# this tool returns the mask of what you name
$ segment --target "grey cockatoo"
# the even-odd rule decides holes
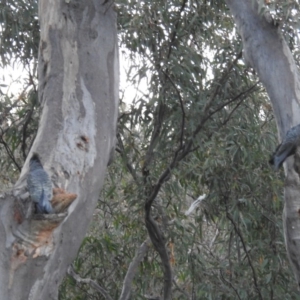
[[[28,190],[32,200],[36,203],[37,213],[46,214],[53,213],[53,209],[50,201],[51,201],[53,195],[52,184],[51,180],[49,176],[44,169],[37,154],[33,154],[32,158],[30,159],[29,168],[29,172],[27,178],[27,184]]]
[[[286,135],[282,142],[276,149],[270,160],[270,164],[274,165],[275,170],[278,170],[282,165],[286,158],[294,154],[295,154],[297,148],[300,144],[300,124],[294,127],[293,127],[287,131]]]

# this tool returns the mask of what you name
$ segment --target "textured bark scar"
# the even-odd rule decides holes
[[[64,219],[66,215],[61,215],[66,211],[69,206],[77,197],[77,195],[72,193],[68,193],[64,190],[60,188],[53,188],[53,197],[51,201],[55,214],[41,215],[36,215],[30,220],[25,220],[23,224],[18,228],[16,235],[17,237],[21,238],[17,244],[22,245],[22,249],[26,250],[26,253],[33,254],[32,258],[45,254],[49,254],[48,251],[42,251],[42,247],[49,247],[53,248],[52,243],[52,236],[54,229],[58,227],[59,225]],[[15,220],[19,220],[19,216],[15,211]]]
[[[61,220],[37,220],[34,219],[30,220],[25,220],[19,227],[15,234],[17,238],[16,242],[12,245],[12,251],[10,268],[9,285],[10,289],[13,283],[14,272],[23,264],[29,259],[33,259],[43,255],[48,257],[52,252],[54,247],[53,242],[53,232],[56,227],[60,224]]]
[[[34,214],[32,219],[25,219],[22,209],[16,205],[14,209],[14,213],[13,217],[18,225],[14,233],[13,233],[16,239],[12,247],[11,263],[10,267],[9,288],[12,288],[14,273],[20,265],[24,264],[29,259],[34,259],[40,256],[48,256],[52,253],[54,248],[53,239],[53,232],[60,224],[66,216],[64,213],[72,202],[77,198],[77,195],[73,193],[67,193],[64,189],[58,188],[53,188],[53,196],[51,203],[55,213],[46,215],[40,214]]]
[[[14,273],[15,271],[19,266],[27,261],[27,257],[25,254],[25,250],[21,249],[19,249],[17,245],[13,245],[11,261],[10,267],[9,282],[9,288],[11,288],[13,281]]]
[[[81,138],[81,140],[85,143],[89,143],[89,138],[87,136],[83,135],[79,137]]]

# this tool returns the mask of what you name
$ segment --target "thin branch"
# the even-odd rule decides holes
[[[181,14],[184,10],[187,2],[187,0],[183,0],[182,4],[178,13],[178,19],[176,21],[174,29],[171,33],[170,36],[170,41],[168,53],[167,57],[169,60],[172,50],[172,46],[174,45],[176,37],[179,27],[180,23],[181,25],[180,19],[181,21]]]
[[[237,100],[242,96],[244,96],[243,97],[233,109],[229,115],[230,117],[233,113],[243,101],[249,92],[253,91],[253,90],[259,82],[258,80],[257,82],[245,91],[242,92],[233,98],[229,100],[226,102],[222,103],[205,117],[203,118],[196,128],[193,134],[192,133],[192,138],[186,143],[184,151],[181,156],[180,159],[184,158],[187,154],[194,151],[200,147],[196,147],[192,149],[191,148],[193,141],[196,136],[202,129],[206,122],[215,114],[229,104],[230,104]],[[226,118],[222,123],[223,126],[228,122],[230,118]]]
[[[209,110],[213,102],[218,94],[228,75],[237,61],[241,57],[241,53],[239,53],[236,58],[228,67],[221,78],[217,87],[209,100],[206,104],[203,110],[203,117],[200,123],[194,132],[190,140],[187,144],[183,145],[183,137],[182,137],[180,145],[175,152],[172,160],[167,169],[162,173],[157,182],[152,188],[151,192],[147,198],[145,204],[145,221],[148,232],[152,242],[161,259],[164,266],[164,299],[166,300],[171,299],[172,275],[172,271],[164,239],[163,234],[157,224],[152,218],[151,213],[152,204],[161,188],[162,184],[170,178],[171,172],[177,165],[179,161],[183,159],[189,152],[195,137],[203,127],[206,122],[212,115],[220,110],[227,105],[239,98],[244,92],[227,102],[222,104],[209,114]],[[151,159],[152,153],[156,143],[156,139],[159,137],[164,111],[164,106],[161,102],[158,108],[157,122],[156,124],[151,139],[150,145],[147,152],[143,169],[145,170]],[[181,104],[183,105],[181,96],[172,80],[170,80],[171,83],[175,88],[178,94]],[[149,173],[144,172],[145,183]],[[184,123],[184,118],[181,124],[183,124],[182,133],[183,136]],[[165,74],[165,78],[169,77],[166,70]],[[183,113],[185,108],[182,105]],[[183,3],[183,8],[184,6],[185,0]]]
[[[130,264],[125,277],[121,294],[119,300],[130,300],[131,288],[132,282],[136,273],[137,269],[138,266],[144,257],[147,252],[149,248],[150,238],[147,238],[141,245],[137,251],[135,256],[133,260]]]
[[[159,103],[159,104],[156,110],[155,116],[155,123],[153,132],[151,138],[150,144],[148,148],[148,150],[145,156],[143,171],[144,174],[146,174],[145,178],[145,182],[149,174],[148,175],[147,169],[152,159],[153,155],[153,151],[156,145],[156,142],[160,134],[161,129],[162,125],[162,121],[165,113],[165,106],[163,103]],[[178,29],[180,24],[181,16],[182,11],[184,11],[187,1],[188,0],[183,0],[182,4],[178,13],[178,18],[176,21],[174,29],[171,33],[169,39],[170,40],[168,52],[167,57],[167,59],[169,59],[171,55],[173,45],[174,45]],[[161,81],[161,85],[164,86],[166,79],[168,75],[169,71],[167,68],[166,71],[162,72],[164,74],[164,78]],[[157,67],[157,71],[159,72],[161,71],[161,67],[159,63],[154,63]],[[163,94],[165,93],[165,89],[163,87]],[[156,52],[156,49],[155,51],[152,52]]]
[[[143,171],[144,177],[147,177],[146,175],[148,174],[147,169],[152,159],[154,149],[157,143],[157,139],[159,138],[165,112],[165,104],[161,102],[160,102],[154,114],[154,129],[153,129],[151,138],[150,143],[148,149],[146,153],[143,167]],[[146,182],[146,178],[145,179]]]
[[[210,98],[206,104],[203,110],[203,115],[205,116],[212,104],[216,97],[219,93],[220,89],[223,85],[232,69],[237,62],[242,56],[242,52],[239,52],[237,56],[227,67],[219,81],[218,80],[217,86],[215,90],[212,94]]]
[[[171,295],[172,281],[173,278],[172,273],[172,269],[170,263],[168,253],[165,244],[165,240],[162,232],[154,220],[151,215],[151,206],[152,205],[148,206],[146,201],[145,210],[145,217],[146,227],[148,231],[149,237],[150,237],[155,249],[160,256],[163,265],[164,279],[164,300],[168,300],[172,299]]]
[[[180,138],[180,146],[178,147],[182,148],[183,144],[183,139],[185,124],[185,118],[186,116],[183,101],[180,93],[175,84],[168,74],[163,71],[162,71],[171,83],[174,88],[175,89],[178,96],[182,113],[181,131]]]
[[[9,106],[6,106],[0,117],[0,123],[1,125],[7,116],[11,111],[12,110],[19,105],[19,104],[21,97],[18,97],[15,101],[14,103]]]
[[[27,113],[25,118],[25,122],[22,129],[22,143],[21,147],[23,156],[24,161],[25,160],[27,156],[26,151],[26,147],[27,147],[26,143],[27,135],[27,129],[29,124],[34,110],[34,106],[32,106],[30,110]]]
[[[230,281],[227,281],[224,276],[221,269],[220,270],[221,280],[233,290],[237,296],[237,298],[241,300],[241,298],[237,290]]]
[[[232,115],[236,110],[242,103],[244,100],[244,98],[242,98],[231,111],[228,115],[226,119],[222,122],[222,126],[225,126],[230,119]]]
[[[121,136],[118,132],[117,137],[119,148],[116,148],[116,150],[121,156],[123,160],[126,164],[126,166],[128,170],[132,176],[133,178],[137,183],[138,180],[138,176],[137,178],[136,172],[131,163],[130,163],[128,158],[125,152],[125,150],[123,142],[121,138]]]
[[[34,74],[36,71],[37,64],[36,60],[34,60],[33,71],[32,73],[31,71],[31,67],[29,62],[27,58],[26,61],[28,69],[29,78],[29,82],[28,86],[32,85],[33,87],[33,89],[35,93],[37,92],[37,88],[35,83],[34,82]]]
[[[3,136],[3,132],[2,128],[0,128],[2,133],[1,132],[0,139],[0,143],[3,144],[8,155],[13,162],[17,168],[19,172],[21,172],[21,168],[15,159],[15,158],[12,151],[11,150],[6,142],[4,141]]]
[[[195,130],[191,139],[180,149],[180,148],[176,151],[172,160],[168,167],[162,174],[155,185],[152,190],[152,192],[147,200],[148,204],[148,205],[152,205],[152,203],[156,197],[160,189],[162,184],[168,179],[170,175],[172,170],[176,167],[177,163],[185,157],[190,151],[193,141],[195,137],[200,131],[203,127],[205,123],[210,117],[223,108],[227,105],[235,101],[240,97],[243,95],[247,94],[249,92],[256,86],[258,82],[257,82],[247,90],[242,92],[238,95],[226,102],[218,106],[215,110],[210,113],[204,118],[202,119],[200,123]],[[180,150],[181,150],[184,149],[184,150],[179,157],[178,155]]]
[[[183,159],[190,151],[191,145],[192,147],[193,139],[203,126],[206,121],[214,114],[218,111],[225,106],[238,99],[243,95],[248,93],[255,87],[256,84],[232,99],[221,105],[216,109],[210,113],[204,118],[196,129],[192,138],[187,145],[188,147],[183,146],[182,148],[179,147],[175,153],[173,158],[167,169],[162,173],[157,182],[152,189],[151,193],[147,199],[145,205],[145,216],[146,226],[150,237],[153,244],[155,248],[159,253],[161,258],[164,265],[165,275],[165,289],[164,291],[165,299],[170,299],[166,297],[171,297],[171,287],[170,280],[172,280],[172,273],[165,245],[164,244],[164,239],[162,233],[156,223],[153,219],[151,215],[151,209],[153,202],[157,196],[163,183],[169,179],[171,174],[171,171],[175,168],[179,161]],[[183,151],[179,157],[179,153],[182,149]]]
[[[232,261],[231,256],[232,244],[232,240],[234,235],[232,230],[231,230],[229,239],[228,248],[228,254],[229,270],[229,279],[231,282],[232,278]]]
[[[113,299],[104,288],[103,288],[93,280],[89,278],[81,278],[75,271],[72,265],[70,265],[67,271],[67,274],[71,276],[77,283],[82,283],[87,284],[89,285],[100,293],[105,299],[109,300],[113,300]]]
[[[226,215],[228,219],[229,219],[233,226],[235,231],[239,237],[239,238],[241,242],[245,253],[249,264],[252,271],[253,277],[254,285],[256,289],[260,299],[263,299],[260,290],[258,286],[257,276],[248,251],[242,234],[240,230],[230,213],[229,213],[227,205],[225,205],[226,209]]]
[[[257,82],[252,85],[251,87],[244,91],[239,94],[233,98],[224,103],[222,103],[215,109],[211,112],[206,115],[202,120],[195,130],[193,134],[193,137],[195,137],[199,132],[202,128],[204,124],[209,118],[222,109],[229,104],[235,101],[241,97],[241,96],[245,96],[255,88],[259,82],[258,80]],[[209,109],[204,108],[204,112]]]

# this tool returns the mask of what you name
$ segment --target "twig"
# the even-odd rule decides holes
[[[173,282],[177,290],[183,294],[187,299],[191,299],[190,295],[185,292],[184,290],[179,287],[175,279],[174,278]]]
[[[88,284],[93,288],[97,290],[105,299],[109,300],[113,300],[113,298],[109,296],[108,292],[102,287],[93,280],[89,278],[81,278],[75,271],[72,265],[70,265],[67,271],[68,275],[69,275],[78,283],[83,283]]]
[[[132,282],[136,273],[137,269],[138,266],[144,257],[149,248],[150,238],[147,238],[141,245],[137,251],[135,256],[133,260],[130,264],[125,277],[121,294],[119,300],[128,300],[130,299],[131,289]]]

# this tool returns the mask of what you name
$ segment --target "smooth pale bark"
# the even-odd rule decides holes
[[[300,86],[297,69],[291,53],[285,41],[280,33],[280,29],[271,22],[267,22],[266,18],[258,13],[258,6],[256,2],[247,0],[225,0],[232,13],[243,41],[245,59],[248,64],[255,69],[261,81],[265,86],[273,106],[280,138],[281,141],[288,129],[300,123]],[[298,156],[292,157],[286,160],[284,165],[286,177],[284,198],[285,202],[283,217],[284,231],[287,251],[298,285],[300,285],[300,191],[299,167],[293,168],[299,164]]]
[[[42,107],[42,113],[37,136],[30,153],[37,152],[40,156],[45,169],[50,175],[55,186],[62,188],[69,193],[77,194],[77,198],[68,209],[67,213],[40,220],[35,218],[30,209],[30,201],[26,192],[26,174],[28,170],[28,158],[12,195],[6,195],[0,202],[0,289],[1,299],[11,300],[26,299],[36,300],[45,299],[57,299],[58,289],[69,265],[75,257],[92,216],[102,186],[109,157],[115,143],[118,102],[118,59],[116,17],[111,4],[103,4],[103,0],[69,1],[39,0],[39,19],[41,27],[41,34],[39,60],[39,97]],[[48,234],[46,239],[41,235]]]

